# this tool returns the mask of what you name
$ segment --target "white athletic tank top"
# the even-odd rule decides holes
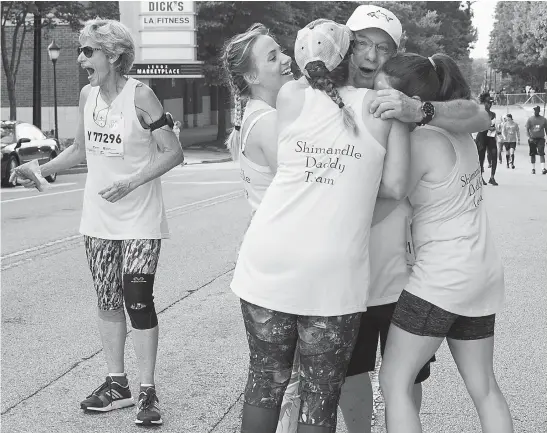
[[[398,206],[383,220],[371,228],[369,248],[370,252],[370,270],[371,278],[369,299],[366,305],[371,306],[384,305],[396,302],[408,282],[411,268],[414,262],[414,252],[410,226],[412,215],[412,207],[406,198],[402,203]],[[380,198],[377,200],[390,200]]]
[[[502,262],[497,252],[490,229],[486,210],[484,206],[482,178],[475,144],[469,134],[452,134],[444,130],[430,126],[424,126],[444,135],[453,144],[456,155],[456,162],[452,171],[443,181],[437,182],[420,181],[409,197],[414,210],[412,225],[412,234],[416,255],[416,260],[406,290],[411,293],[441,308],[458,315],[477,317],[493,314],[501,310],[504,299],[504,278]]]
[[[240,153],[240,171],[244,186],[245,195],[254,213],[260,204],[266,191],[273,180],[274,174],[269,166],[262,166],[250,160],[244,153],[247,140],[252,129],[261,118],[275,110],[265,102],[258,100],[250,100],[247,104],[242,121],[244,135],[241,140]],[[262,111],[253,118],[249,125],[245,124],[251,115],[258,111]]]
[[[344,315],[366,310],[369,280],[369,235],[373,211],[381,179],[385,150],[371,135],[362,121],[362,105],[367,89],[344,88],[339,90],[344,103],[353,109],[359,130],[356,136],[344,126],[341,110],[325,93],[308,87],[305,91],[305,99],[302,111],[297,120],[279,134],[278,165],[277,173],[253,219],[242,244],[231,287],[237,296],[258,306],[292,314],[326,316]]]
[[[82,234],[99,238],[116,240],[133,239],[156,239],[165,238],[169,235],[162,195],[161,179],[157,178],[139,187],[115,203],[111,203],[102,198],[98,193],[119,180],[123,180],[139,172],[158,156],[158,147],[150,131],[143,128],[138,120],[135,105],[135,89],[140,82],[130,77],[121,92],[114,100],[109,108],[102,99],[98,87],[92,87],[84,108],[85,143],[88,172],[85,186],[82,216],[80,230]]]

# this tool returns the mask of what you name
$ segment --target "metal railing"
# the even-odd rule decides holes
[[[538,105],[542,106],[546,103],[547,99],[547,93],[520,93],[518,94],[498,94],[496,103],[499,105]]]

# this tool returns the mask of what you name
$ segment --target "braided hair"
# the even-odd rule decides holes
[[[262,35],[268,35],[269,31],[263,24],[257,23],[251,26],[246,32],[236,35],[227,41],[224,47],[221,59],[226,81],[230,90],[234,104],[234,126],[226,141],[226,145],[230,152],[234,161],[238,160],[241,144],[241,137],[240,130],[246,104],[250,96],[250,89],[248,84],[244,77],[245,74],[251,71],[253,65],[251,53],[253,45],[258,37]]]
[[[323,61],[313,61],[308,63],[305,68],[308,74],[307,79],[311,87],[325,92],[342,111],[344,125],[355,134],[359,131],[354,118],[354,113],[351,108],[345,105],[338,91],[339,87],[343,86],[347,83],[349,72],[349,61],[352,51],[352,44],[342,61],[333,71],[328,71]]]

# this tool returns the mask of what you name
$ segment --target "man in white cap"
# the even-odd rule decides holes
[[[401,42],[403,32],[401,23],[394,14],[386,9],[372,5],[360,5],[354,12],[348,20],[346,24],[354,33],[356,39],[350,69],[350,84],[359,88],[372,88],[374,75],[376,71],[387,59],[396,54]],[[394,89],[378,91],[379,96],[371,107],[371,111],[384,118],[396,118],[401,121],[409,123],[427,123],[450,131],[467,132],[472,133],[489,128],[490,120],[483,107],[474,101],[460,100],[443,102],[421,101],[412,98]]]
[[[359,335],[347,373],[339,404],[349,433],[370,432],[373,404],[373,392],[368,372],[374,371],[378,340],[383,354],[392,315],[400,294],[406,285],[413,262],[413,248],[410,233],[410,221],[412,217],[412,209],[407,199],[398,202],[393,200],[378,198],[375,212],[386,216],[381,222],[372,227],[370,238],[370,265],[371,285],[367,311],[362,315]],[[355,40],[350,66],[349,84],[359,88],[372,88],[376,71],[391,57],[397,54],[403,34],[401,23],[393,13],[386,9],[372,5],[362,5],[357,7],[347,22],[347,26],[354,32]],[[456,132],[476,132],[488,128],[490,121],[488,114],[481,104],[466,100],[443,102],[419,101],[394,89],[377,91],[379,96],[370,108],[383,118],[396,118],[406,123],[430,124]],[[416,406],[420,409],[422,392],[421,384],[431,374],[429,361],[417,376],[414,391]]]

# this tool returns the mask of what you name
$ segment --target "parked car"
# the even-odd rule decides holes
[[[2,155],[1,164],[1,182],[3,186],[15,186],[16,182],[9,181],[12,172],[17,166],[36,159],[40,165],[44,164],[59,155],[60,149],[58,142],[53,138],[47,138],[42,131],[32,124],[18,121],[5,121],[0,121],[1,137],[1,151]],[[55,182],[57,175],[53,174],[45,178],[50,182]]]

